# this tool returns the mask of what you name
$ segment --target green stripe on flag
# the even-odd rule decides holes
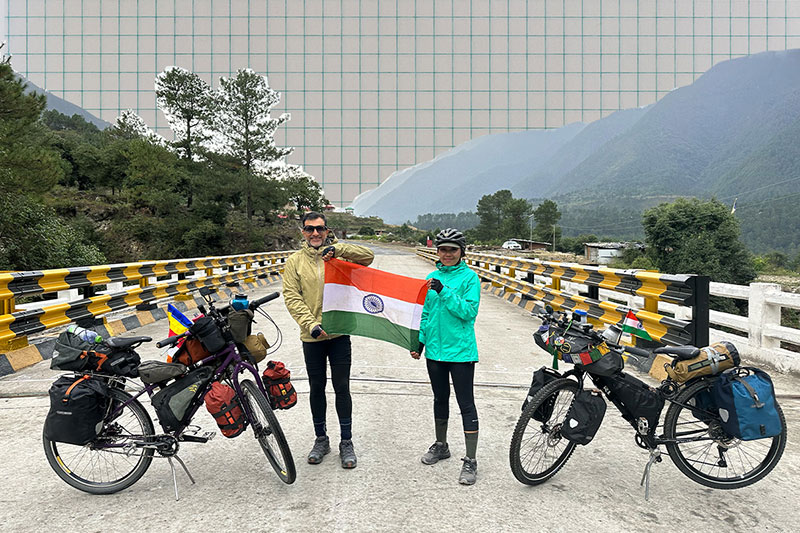
[[[329,334],[349,334],[367,337],[388,342],[410,350],[417,350],[419,343],[419,332],[396,324],[383,317],[361,313],[342,311],[331,311],[322,313],[322,328]]]

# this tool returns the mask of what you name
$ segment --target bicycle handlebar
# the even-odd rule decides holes
[[[250,310],[254,310],[266,303],[279,297],[281,293],[275,292],[261,298],[255,300],[249,303],[248,307]]]
[[[636,348],[629,346],[623,346],[624,350],[634,355],[646,357],[650,357],[650,352],[647,351],[642,349]]]
[[[178,335],[172,336],[157,342],[156,345],[159,348],[170,345],[174,345],[177,341],[186,336],[188,332],[183,333]]]

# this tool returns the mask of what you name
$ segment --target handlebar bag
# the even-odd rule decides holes
[[[233,388],[225,384],[218,382],[214,382],[204,400],[206,408],[214,418],[223,435],[228,438],[232,438],[237,436],[245,430],[245,418],[244,413],[240,405]]]
[[[85,445],[94,440],[102,429],[104,416],[108,397],[107,387],[102,381],[85,376],[63,376],[56,380],[49,389],[50,403],[50,408],[44,424],[44,435],[48,440],[77,445]]]
[[[249,335],[245,338],[244,345],[246,349],[254,359],[256,363],[260,362],[266,358],[267,352],[270,346],[268,342],[262,333],[259,333],[255,335]]]
[[[297,394],[290,380],[291,373],[282,362],[276,361],[269,361],[263,375],[264,386],[268,393],[271,405],[273,409],[288,409],[294,406],[297,402]]]
[[[522,410],[524,411],[534,395],[546,385],[555,380],[561,378],[561,374],[554,370],[544,366],[533,373],[532,381],[526,398],[523,403]],[[556,396],[554,395],[547,398],[545,402],[538,407],[532,414],[532,418],[537,421],[544,422],[548,420],[552,414],[555,404]]]
[[[225,348],[226,342],[220,329],[213,318],[208,316],[204,316],[197,319],[189,329],[192,335],[196,337],[211,354],[215,353]]]
[[[624,405],[625,410],[620,409],[624,414],[627,410],[633,418],[632,422],[636,423],[638,427],[642,427],[637,421],[643,417],[647,422],[647,434],[651,435],[655,433],[664,404],[664,398],[640,379],[628,374],[620,373],[613,376],[601,379],[597,382],[604,386],[609,397],[612,401],[616,400]]]
[[[172,432],[179,429],[185,422],[193,402],[204,390],[211,378],[213,373],[212,368],[204,366],[193,370],[153,395],[151,402],[156,412],[159,422],[165,432]]]
[[[234,341],[238,343],[244,343],[247,336],[251,335],[252,322],[254,315],[253,311],[246,309],[235,311],[231,311],[228,315],[227,319],[231,332]]]
[[[568,440],[580,445],[585,445],[591,442],[600,427],[606,410],[606,402],[597,391],[581,390],[575,396],[565,419],[561,427],[561,435]]]
[[[730,435],[745,441],[773,437],[783,432],[783,425],[777,406],[773,384],[768,374],[761,369],[750,367],[740,367],[723,372],[712,388],[712,396],[718,411],[723,429]]]
[[[211,356],[211,354],[198,339],[190,337],[185,339],[177,353],[172,357],[171,362],[180,363],[184,365],[189,366],[201,360]]]
[[[668,376],[678,383],[683,383],[691,379],[707,375],[715,375],[740,364],[740,357],[737,349],[731,342],[721,341],[702,348],[700,354],[690,360],[683,360],[673,359],[672,364],[666,363],[664,367]]]

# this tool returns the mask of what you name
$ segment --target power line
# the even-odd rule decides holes
[[[767,185],[746,191],[737,193],[727,197],[720,198],[720,200],[728,200],[734,198],[740,197],[740,196],[761,190],[783,184],[791,182],[800,180],[800,176],[796,178],[793,178],[779,182]]]

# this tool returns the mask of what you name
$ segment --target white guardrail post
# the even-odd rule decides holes
[[[780,347],[780,341],[775,338],[765,335],[765,329],[772,324],[781,324],[781,306],[772,304],[767,301],[770,297],[774,298],[781,294],[781,285],[769,283],[751,283],[748,304],[749,329],[748,334],[751,347],[772,350]]]

